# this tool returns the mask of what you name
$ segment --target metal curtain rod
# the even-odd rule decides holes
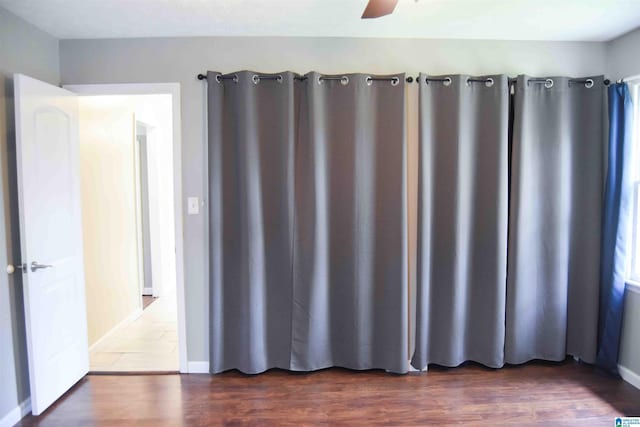
[[[494,79],[490,77],[486,78],[477,78],[469,77],[465,80],[467,84],[474,83],[484,83],[488,85],[488,86],[492,86],[494,82]],[[447,76],[443,78],[439,77],[435,78],[425,77],[425,83],[429,85],[429,82],[443,82],[443,84],[447,86],[452,83],[452,78]],[[416,82],[419,83],[419,77],[416,77]]]
[[[261,80],[273,80],[282,81],[282,75],[264,75],[256,74],[253,78],[255,84]],[[549,87],[553,86],[553,79],[549,78],[531,78],[527,80],[527,84],[532,83],[539,83],[547,85]],[[592,87],[594,83],[592,79],[587,78],[585,79],[568,79],[569,85],[573,83],[581,83],[588,87]],[[398,82],[398,77],[368,77],[366,81],[384,81]],[[328,76],[320,76],[319,80],[338,80],[349,83],[347,76]],[[452,80],[450,77],[438,78],[431,78],[427,77],[425,82],[442,82],[446,84],[450,84]],[[476,82],[483,83],[492,83],[494,79],[488,78],[474,78],[470,77],[466,79],[468,83]],[[216,75],[216,80],[232,80],[237,81],[237,74]],[[415,83],[419,83],[419,77],[406,76],[406,83],[412,83],[415,79]],[[640,75],[637,75],[618,80],[618,82],[634,80],[640,79]],[[197,74],[197,80],[206,80],[207,76],[204,74]],[[300,81],[306,80],[307,76],[295,76],[294,79]],[[517,78],[509,76],[508,81],[510,84],[516,82]],[[605,79],[603,84],[610,85],[610,79]]]
[[[542,83],[549,87],[553,86],[553,78],[527,78],[527,84],[532,83]],[[588,88],[592,87],[594,83],[593,79],[587,78],[581,79],[569,79],[567,84],[578,83],[582,83]],[[486,83],[490,85],[493,83],[493,79],[489,77],[487,78],[474,78],[470,77],[465,81],[468,83],[477,82]],[[452,80],[451,77],[437,78],[431,78],[427,77],[425,80],[427,84],[431,81],[438,82],[442,82],[446,85],[450,84]],[[508,77],[508,84],[516,83],[517,79],[516,77]],[[602,82],[606,85],[610,85],[610,80],[606,79]],[[413,81],[413,78],[407,76],[407,82]],[[415,81],[419,84],[419,77],[416,77]],[[640,75],[635,77],[640,79]]]
[[[399,78],[395,76],[389,77],[373,77],[369,76],[368,78],[367,76],[367,80],[372,81],[391,81],[391,82],[400,80],[399,79]]]
[[[590,78],[581,78],[579,79],[568,79],[568,85],[571,86],[571,84],[584,84],[585,88],[590,88],[594,86],[594,80]],[[551,78],[532,78],[527,80],[527,86],[531,83],[539,83],[544,84],[548,89],[554,85],[554,80]],[[610,80],[606,79],[602,82],[606,85],[610,85]]]
[[[400,78],[396,76],[386,77],[381,77],[367,76],[366,79],[367,84],[371,85],[375,81],[390,81],[393,86],[397,85],[400,81]],[[343,84],[348,84],[349,80],[348,76],[344,75],[340,76],[335,76],[331,75],[323,76],[322,75],[317,78],[319,83],[326,80],[335,80],[339,81]]]
[[[395,81],[399,78],[395,77],[370,77],[369,79],[373,81]],[[237,74],[230,74],[228,75],[218,75],[217,78],[219,80],[234,80],[234,77],[237,81]],[[320,79],[323,80],[342,80],[345,76],[321,76]],[[198,80],[207,80],[207,75],[200,73],[196,75]],[[268,75],[269,76],[257,75],[261,80],[274,79],[274,76]],[[305,76],[295,76],[294,79],[302,81],[308,78]],[[406,77],[406,82],[411,83],[415,80],[411,75]],[[419,79],[416,76],[415,81],[418,82]],[[437,79],[428,79],[432,81],[437,81]],[[445,79],[440,80],[444,81]]]
[[[255,74],[252,78],[255,84],[262,80],[273,80],[282,81],[282,75],[267,75]],[[367,82],[378,81],[391,81],[394,85],[399,83],[399,78],[395,76],[389,77],[377,77],[369,76],[367,78]],[[348,76],[336,76],[330,75],[322,76],[318,77],[319,81],[330,80],[336,80],[348,83]],[[238,77],[236,73],[224,75],[220,74],[215,76],[217,81],[228,80],[238,81]],[[197,75],[197,80],[206,80],[207,76],[201,73]],[[308,78],[305,76],[294,76],[295,80],[303,81]],[[413,80],[410,76],[407,81],[411,82]]]
[[[282,81],[283,78],[282,75],[265,75],[257,74],[253,76],[253,81],[256,83],[262,80],[273,80]],[[228,80],[232,80],[237,82],[238,78],[237,74],[230,74],[224,75],[220,74],[215,76],[217,81]],[[197,75],[197,80],[207,80],[207,76],[201,73]],[[306,80],[306,77],[302,76],[295,76],[293,79],[303,81],[301,80]]]
[[[339,81],[342,83],[341,84],[345,85],[349,83],[349,79],[348,76],[330,76],[332,75],[322,76],[322,75],[318,77],[318,83],[320,83],[323,81]]]

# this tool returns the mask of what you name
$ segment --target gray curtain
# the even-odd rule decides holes
[[[592,77],[593,85],[571,81],[567,78],[550,78],[547,84],[520,75],[515,86],[514,107],[507,295],[505,358],[506,363],[522,363],[533,359],[562,360],[569,354],[591,363],[595,362],[597,345],[601,217],[603,185],[603,161],[606,124],[604,107],[605,91],[602,77]]]
[[[296,150],[296,212],[294,270],[293,324],[291,369],[304,371],[336,366],[358,369],[380,368],[395,372],[406,372],[408,367],[407,313],[407,249],[405,107],[404,75],[396,75],[396,85],[387,80],[373,80],[362,74],[350,74],[339,80],[319,80],[320,74],[309,73],[301,101],[300,135]]]
[[[400,373],[407,371],[407,269],[405,103],[403,75],[394,76],[393,82],[364,75],[350,75],[334,80],[321,80],[318,73],[311,73],[302,80],[287,72],[261,79],[246,71],[223,78],[209,71],[208,86],[210,243],[210,369],[213,373],[235,368],[247,373],[257,373],[273,367],[305,371],[334,366],[362,369],[378,368]]]
[[[423,369],[430,363],[453,367],[470,360],[492,367],[501,367],[504,363],[504,334],[507,252],[508,194],[508,141],[509,97],[508,78],[503,75],[472,77],[463,75],[434,77],[434,81],[425,81],[426,75],[420,75],[419,80],[420,125],[418,210],[416,340],[412,364],[416,369]]]
[[[296,130],[296,82],[292,73],[280,73],[281,78],[254,80],[254,73],[245,71],[236,73],[235,78],[219,79],[219,73],[208,72],[207,76],[208,86],[210,273],[210,371],[214,373],[236,368],[246,373],[256,373],[275,367],[288,369],[290,364],[292,284],[294,149]]]

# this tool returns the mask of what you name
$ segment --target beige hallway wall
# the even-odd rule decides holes
[[[134,112],[126,102],[115,97],[80,97],[80,145],[82,208],[84,241],[84,253],[89,343],[93,344],[105,334],[140,308],[137,231],[136,190],[135,182],[136,172]]]

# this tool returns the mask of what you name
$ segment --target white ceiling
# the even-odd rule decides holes
[[[0,0],[0,5],[58,38],[107,38],[185,36],[306,36],[329,37],[397,37],[420,38],[522,40],[607,41],[640,26],[640,0],[400,0],[393,15],[373,20],[361,20],[360,16],[368,0]]]

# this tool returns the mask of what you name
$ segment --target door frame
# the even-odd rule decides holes
[[[153,127],[145,122],[141,121],[136,118],[135,123],[136,165],[136,175],[138,214],[138,241],[140,292],[140,307],[143,308],[143,295],[150,295],[154,297],[160,297],[161,293],[159,291],[158,286],[154,286],[159,276],[156,272],[154,276],[153,266],[151,270],[150,278],[147,277],[145,270],[144,261],[147,251],[153,253],[151,242],[148,248],[144,246],[144,239],[142,205],[143,194],[142,194],[141,165],[142,158],[140,150],[139,130],[143,128],[145,137],[148,136]],[[146,142],[146,154],[148,158],[148,152],[149,146],[147,137]],[[145,175],[148,179],[148,162],[145,158],[145,162],[147,169]],[[151,287],[146,287],[147,279],[151,280]],[[148,211],[146,220],[149,221],[150,216]],[[148,204],[148,194],[146,194],[147,199]],[[152,261],[152,265],[157,264]],[[150,223],[146,224],[150,227]],[[155,275],[156,280],[153,280]]]
[[[134,120],[134,135],[135,177],[136,203],[136,228],[138,263],[138,272],[139,286],[138,290],[139,302],[139,307],[142,311],[144,306],[143,298],[145,286],[144,257],[144,245],[143,228],[142,224],[143,220],[142,207],[142,192],[141,188],[142,184],[140,174],[141,176],[141,158],[140,147],[138,139],[138,126],[146,126],[137,120]]]
[[[184,273],[184,243],[183,239],[184,231],[184,222],[182,204],[183,197],[182,186],[182,171],[181,108],[180,83],[126,83],[124,84],[77,84],[63,85],[63,88],[82,96],[111,95],[146,95],[167,94],[172,96],[173,157],[174,209],[174,219],[176,270],[176,286],[177,320],[179,360],[179,372],[188,374],[187,340],[186,327],[186,307]]]

